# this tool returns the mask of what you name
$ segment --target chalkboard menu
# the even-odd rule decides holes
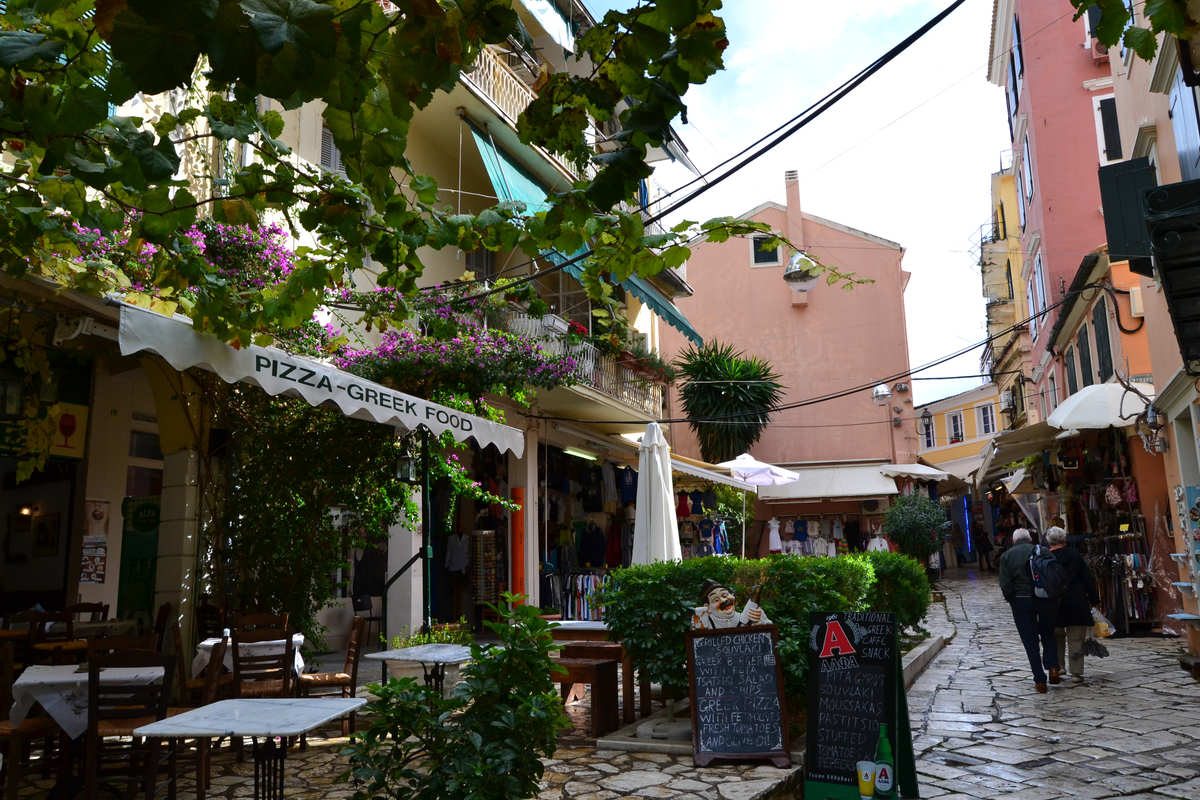
[[[769,760],[781,767],[790,764],[786,711],[783,693],[782,671],[776,651],[777,629],[773,626],[753,626],[716,630],[695,630],[688,633],[687,648],[693,730],[694,759],[697,766],[705,766],[714,759]]]
[[[894,614],[881,612],[813,613],[809,639],[809,685],[805,797],[811,800],[857,800],[860,796],[895,797],[897,788],[903,797],[917,797],[917,791],[906,700],[899,665]],[[872,783],[871,791],[860,793],[859,778],[865,768],[865,778]],[[875,772],[886,776],[887,785],[874,786]]]

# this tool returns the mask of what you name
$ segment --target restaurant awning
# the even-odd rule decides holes
[[[808,501],[887,496],[899,494],[895,481],[881,472],[882,464],[866,465],[843,465],[826,467],[792,468],[802,477],[793,483],[760,487],[759,498],[766,501]]]
[[[509,201],[518,201],[524,203],[528,216],[547,210],[550,206],[546,199],[549,192],[504,150],[494,144],[490,136],[472,124],[468,124],[498,199]],[[621,286],[638,298],[662,319],[700,346],[704,339],[675,305],[646,279],[634,275],[621,282]],[[557,266],[585,251],[581,250],[568,257],[556,251],[547,251],[543,255]],[[572,263],[563,268],[565,272],[578,280],[582,274],[582,263]]]
[[[522,458],[525,438],[521,430],[418,398],[360,378],[319,361],[290,354],[277,348],[252,346],[235,349],[211,335],[194,331],[189,320],[179,317],[169,317],[131,305],[121,303],[118,341],[122,356],[150,351],[164,358],[176,371],[198,366],[216,374],[227,383],[244,382],[258,386],[268,394],[298,396],[315,407],[333,402],[346,416],[414,430],[422,426],[437,435],[449,431],[457,441],[474,440],[481,448],[491,445]]]
[[[711,483],[718,483],[754,493],[759,488],[729,475],[722,474],[714,469],[706,468],[713,465],[701,466],[706,462],[700,462],[677,455],[673,455],[671,461],[672,467],[674,471],[702,479]]]
[[[997,435],[992,441],[992,447],[984,449],[983,462],[976,474],[977,481],[990,480],[1007,464],[1020,460],[1049,448],[1059,431],[1043,421]]]
[[[941,481],[950,477],[950,473],[921,464],[885,464],[878,468],[881,474],[890,477],[903,477],[923,481]]]

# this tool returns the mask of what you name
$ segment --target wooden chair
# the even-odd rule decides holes
[[[206,595],[195,611],[195,617],[196,629],[199,639],[216,638],[222,636],[224,628],[228,627],[229,615],[228,608],[219,608],[211,602],[211,598]]]
[[[13,665],[14,675],[20,671],[31,662],[31,652],[34,633],[36,628],[41,622],[43,618],[43,613],[32,609],[12,613],[5,616],[4,625],[5,630],[24,633],[24,637],[6,640],[13,644]]]
[[[64,608],[64,613],[70,614],[75,621],[82,622],[103,622],[108,620],[110,605],[99,602],[82,602],[68,605]]]
[[[170,602],[165,602],[157,610],[154,624],[155,650],[159,652],[163,652],[165,647],[167,631],[169,626],[173,607]]]
[[[148,799],[154,796],[163,739],[133,737],[134,729],[165,717],[174,669],[174,658],[148,650],[126,650],[109,654],[98,653],[88,664],[88,728],[86,734],[84,780],[86,799],[93,800],[98,796],[102,779],[124,777],[127,783],[126,795],[132,795],[139,781]],[[162,681],[149,683],[132,681],[122,684],[100,681],[100,672],[107,668],[163,668]],[[168,780],[173,797],[176,774],[176,745],[167,741]]]
[[[74,615],[64,611],[40,612],[39,618],[31,624],[30,662],[42,664],[63,664],[82,663],[86,657],[87,645],[85,641],[76,639],[74,632]],[[56,625],[60,626],[56,631],[51,627]]]
[[[235,619],[234,629],[243,632],[249,632],[261,629],[271,629],[288,630],[289,614],[285,612],[281,614],[261,613],[238,614]]]
[[[363,617],[357,617],[352,620],[348,640],[344,671],[335,673],[319,673],[303,674],[297,677],[297,686],[301,697],[335,696],[346,698],[354,698],[356,691],[358,666],[368,621]],[[355,712],[351,713],[342,719],[342,736],[348,736],[355,731]],[[306,745],[306,737],[301,735],[301,747]]]
[[[29,744],[39,738],[50,742],[58,733],[58,728],[50,718],[42,716],[28,716],[21,723],[14,725],[6,715],[0,715],[0,740],[6,743],[4,762],[4,800],[15,800],[18,796],[20,782],[28,759]],[[12,708],[12,688],[15,678],[13,656],[15,649],[12,642],[1,642],[0,647],[0,708]],[[49,744],[43,754],[43,758],[49,758]]]
[[[151,633],[140,635],[121,635],[92,637],[87,640],[87,658],[88,664],[98,656],[106,656],[131,650],[154,651],[154,637]]]
[[[223,661],[228,645],[228,640],[223,639],[214,645],[210,665],[203,678],[188,680],[188,685],[198,681],[200,687],[196,703],[190,704],[185,700],[185,706],[168,708],[166,716],[173,716],[195,708],[215,702],[219,697],[222,685],[231,685],[232,681],[229,675],[223,675],[220,666]],[[197,800],[205,800],[205,793],[211,784],[211,760],[212,740],[207,738],[197,739],[196,752],[196,792]],[[174,626],[176,642],[180,642],[179,626]],[[180,656],[176,663],[181,665],[184,661]],[[185,677],[180,666],[181,678]]]
[[[182,706],[193,707],[206,704],[214,700],[203,700],[211,678],[215,691],[219,695],[222,689],[227,694],[232,694],[233,674],[223,672],[223,661],[228,648],[228,641],[222,640],[213,647],[209,661],[203,676],[194,678],[188,677],[188,668],[190,661],[186,656],[180,628],[178,624],[171,626],[176,661],[178,686],[178,700]]]
[[[286,629],[275,629],[263,627],[248,632],[235,627],[232,632],[233,662],[233,681],[235,697],[292,697],[294,686],[294,646],[291,632]],[[278,652],[251,652],[241,645],[283,640],[283,648]]]

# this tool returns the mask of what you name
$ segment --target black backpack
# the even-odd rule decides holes
[[[1068,572],[1049,549],[1044,549],[1039,545],[1035,545],[1034,550],[1029,559],[1029,566],[1034,587],[1034,595],[1039,598],[1050,599],[1059,599],[1066,593],[1069,582]]]

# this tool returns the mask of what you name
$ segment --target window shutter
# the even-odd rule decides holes
[[[1122,159],[1122,150],[1115,98],[1107,98],[1099,101],[1099,109],[1104,139],[1106,160],[1113,161]]]
[[[1095,382],[1092,371],[1091,353],[1086,324],[1080,328],[1077,340],[1077,349],[1079,353],[1079,361],[1081,382],[1081,386],[1085,387],[1091,385]]]
[[[1188,181],[1200,178],[1200,121],[1198,117],[1194,91],[1184,83],[1182,73],[1177,71],[1170,95],[1172,128],[1174,132],[1181,172],[1181,180]]]
[[[345,176],[345,171],[341,161],[340,153],[334,142],[332,134],[328,128],[322,127],[321,138],[321,167],[342,176]]]
[[[1064,370],[1066,377],[1068,396],[1075,394],[1078,390],[1078,382],[1075,367],[1075,359],[1073,350],[1068,349],[1064,357]]]
[[[1013,38],[1012,51],[1016,61],[1018,75],[1023,75],[1024,63],[1019,18],[1014,14],[1013,21]]]
[[[1095,332],[1096,354],[1096,364],[1099,381],[1105,383],[1113,374],[1113,360],[1111,351],[1106,302],[1102,294],[1093,310],[1093,325]]]
[[[1098,5],[1092,5],[1087,10],[1087,21],[1088,33],[1091,38],[1097,38],[1097,26],[1100,20],[1101,14],[1101,7]]]
[[[1146,225],[1143,199],[1146,192],[1158,185],[1155,171],[1148,158],[1143,157],[1098,168],[1098,176],[1106,235],[1111,260],[1129,259],[1131,271],[1152,277],[1154,271],[1149,261],[1151,245]]]

